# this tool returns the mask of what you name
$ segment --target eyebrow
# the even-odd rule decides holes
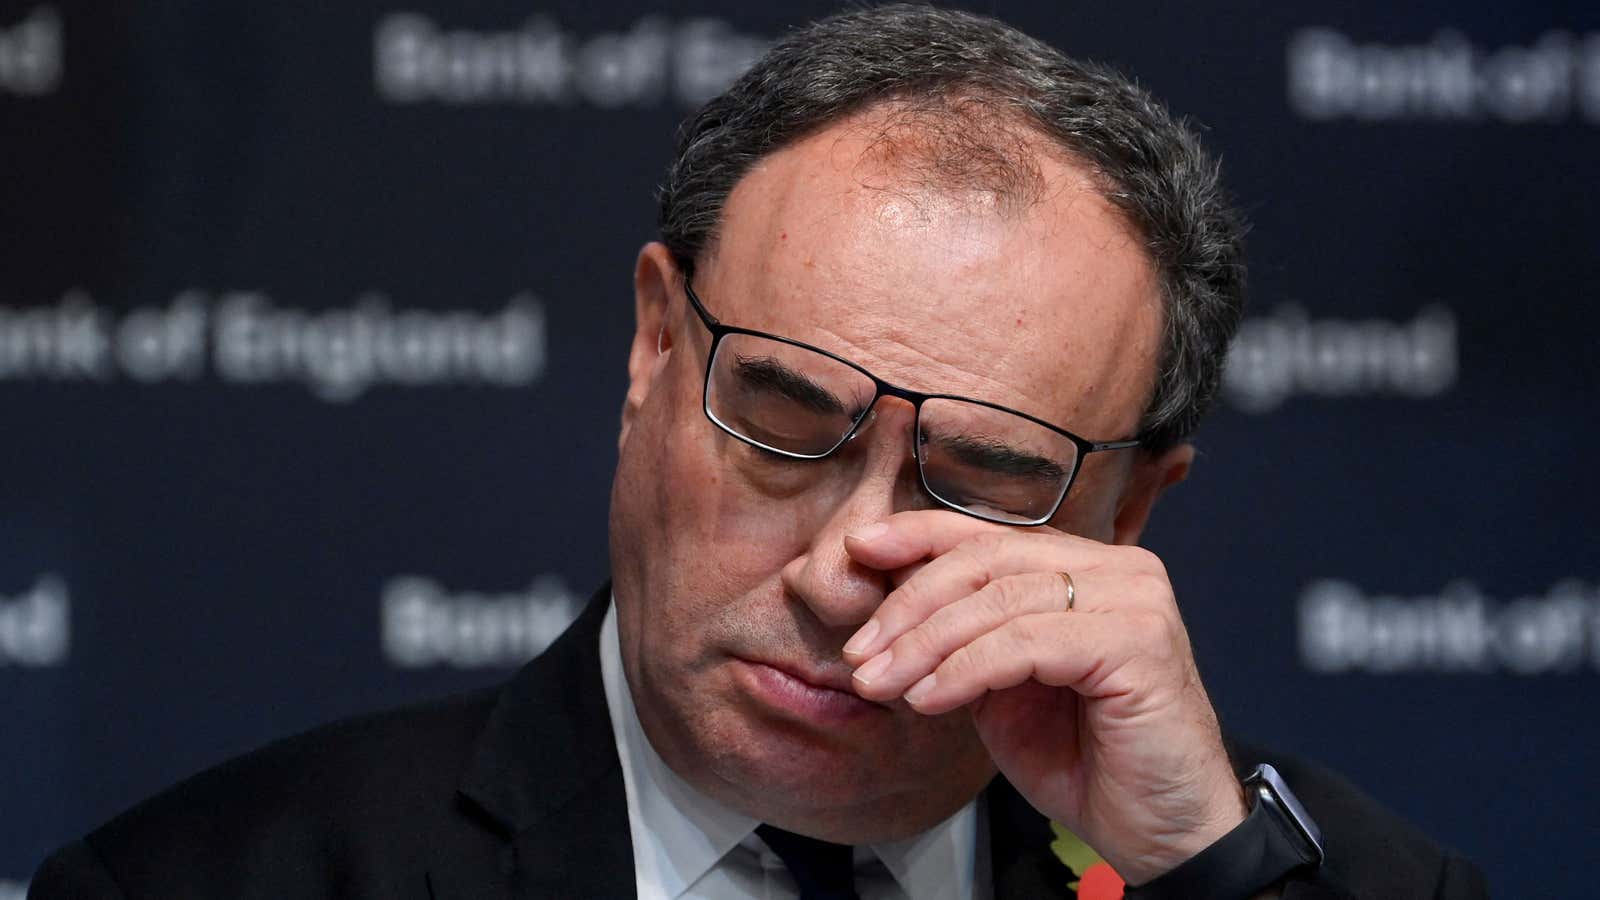
[[[746,383],[753,386],[772,388],[805,407],[821,413],[842,414],[846,412],[844,405],[834,394],[807,377],[787,367],[772,357],[758,357],[735,355],[736,369]]]
[[[929,439],[963,463],[981,467],[996,473],[1043,481],[1060,481],[1067,475],[1066,469],[1053,460],[1023,451],[992,438],[969,435],[933,436]]]

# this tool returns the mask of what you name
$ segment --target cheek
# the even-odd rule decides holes
[[[1057,516],[1050,525],[1069,533],[1103,542],[1109,542],[1113,536],[1119,496],[1126,483],[1126,472],[1113,465],[1107,465],[1105,460],[1091,458],[1076,478]]]
[[[663,464],[659,477],[681,486],[667,502],[669,527],[683,539],[685,553],[709,550],[715,565],[772,574],[808,547],[820,512],[827,509],[838,483],[838,464],[831,461],[801,461],[786,459],[753,447],[725,434],[701,414],[682,423],[685,427],[662,447]],[[678,557],[678,563],[691,564],[694,560]]]
[[[778,572],[808,545],[805,510],[816,477],[811,467],[776,460],[722,433],[700,410],[697,390],[674,395],[673,410],[652,410],[642,417],[618,470],[629,473],[625,483],[619,479],[613,506],[637,510],[626,518],[633,524],[613,548],[613,559],[644,567],[637,578],[646,607],[656,598],[653,627],[647,632],[681,644],[688,635],[709,630],[720,617],[750,613],[747,596],[779,583]]]
[[[720,432],[715,435],[721,465],[745,492],[766,501],[775,502],[794,500],[812,492],[817,488],[818,476],[829,466],[827,462],[791,460],[766,452],[725,436]]]
[[[725,434],[703,414],[700,379],[669,371],[665,384],[647,400],[624,447],[613,497],[613,513],[625,527],[614,529],[612,555],[619,585],[625,581],[640,607],[640,638],[654,647],[649,656],[685,659],[716,642],[720,631],[757,628],[764,615],[781,606],[783,568],[807,554],[819,528],[848,487],[853,470],[845,461],[796,461],[774,456]]]

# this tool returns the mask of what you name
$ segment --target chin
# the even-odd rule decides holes
[[[700,787],[726,805],[780,827],[850,844],[907,838],[948,817],[979,792],[994,773],[986,755],[954,752],[946,745],[918,753],[902,732],[905,725],[935,727],[933,722],[898,722],[901,728],[868,729],[868,733],[846,727],[831,733],[795,727],[788,723],[723,711],[700,732],[701,759],[706,765]],[[945,741],[960,743],[958,735],[943,727]],[[929,772],[947,771],[949,776],[930,780]]]

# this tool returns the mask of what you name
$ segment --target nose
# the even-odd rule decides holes
[[[841,466],[840,476],[855,479],[845,491],[825,492],[811,514],[817,517],[813,535],[803,554],[790,561],[780,573],[787,592],[805,605],[823,625],[831,628],[852,630],[868,619],[894,585],[890,573],[865,567],[851,558],[844,549],[845,536],[890,514],[922,504],[915,460],[910,453],[914,411],[904,400],[883,397],[851,439],[851,443],[837,452],[846,458],[823,463]]]

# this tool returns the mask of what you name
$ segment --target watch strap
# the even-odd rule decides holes
[[[1170,871],[1138,887],[1129,886],[1124,893],[1125,900],[1246,900],[1278,882],[1295,869],[1320,862],[1320,848],[1311,851],[1298,827],[1273,797],[1261,795],[1259,786],[1247,785],[1252,807],[1243,822],[1196,855]]]

